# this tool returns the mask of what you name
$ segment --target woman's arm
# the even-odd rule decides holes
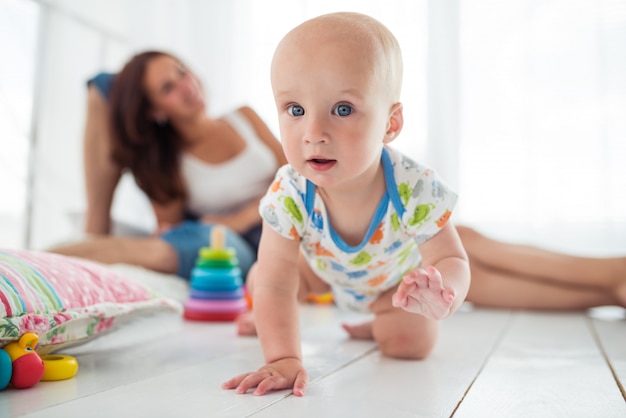
[[[95,86],[89,85],[88,90],[87,112],[84,135],[84,164],[87,205],[85,224],[85,233],[90,234],[110,234],[111,222],[110,212],[115,189],[121,176],[122,168],[112,160],[112,143],[109,125],[109,112],[107,102]]]
[[[165,204],[158,203],[153,201],[151,202],[155,215],[157,223],[157,229],[154,233],[159,234],[167,231],[180,223],[184,220],[185,208],[185,203],[183,199],[175,200]]]
[[[281,143],[277,139],[265,123],[252,108],[246,106],[239,109],[239,110],[250,122],[253,126],[257,134],[270,149],[271,149],[275,156],[277,161],[277,165],[276,169],[287,163],[286,157],[284,155]]]

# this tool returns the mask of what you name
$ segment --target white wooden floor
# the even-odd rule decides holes
[[[364,318],[343,313],[330,306],[309,306],[302,307],[303,351],[311,380],[305,397],[298,399],[285,390],[261,397],[222,390],[219,383],[237,374],[261,366],[262,357],[257,338],[237,338],[233,323],[202,323],[185,321],[175,314],[165,314],[137,319],[112,333],[79,347],[68,349],[63,353],[76,356],[80,367],[77,376],[70,380],[58,382],[41,382],[32,388],[23,390],[10,389],[0,392],[0,417],[247,417],[569,417],[626,417],[626,322],[623,309],[605,308],[589,313],[538,313],[482,310],[466,307],[444,322],[439,342],[432,356],[424,361],[400,361],[382,357],[373,343],[348,340],[338,324],[344,321],[358,321]]]

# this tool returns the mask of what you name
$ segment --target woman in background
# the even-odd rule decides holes
[[[50,250],[105,263],[128,263],[188,278],[200,248],[209,244],[212,225],[219,224],[227,226],[226,245],[235,247],[244,276],[256,258],[261,222],[257,209],[259,200],[269,186],[278,167],[285,163],[280,144],[266,125],[250,107],[244,107],[218,118],[207,117],[204,93],[197,77],[177,58],[170,54],[158,51],[149,51],[135,55],[117,75],[100,74],[88,83],[88,107],[84,146],[87,204],[85,229],[90,238],[86,241]],[[130,170],[137,183],[150,200],[157,220],[157,231],[150,237],[114,237],[109,235],[111,227],[110,213],[115,189],[124,170]]]
[[[217,119],[206,116],[203,92],[197,78],[174,56],[160,52],[147,52],[134,56],[118,75],[102,74],[91,81],[88,88],[88,108],[85,135],[85,165],[87,196],[86,232],[92,236],[90,240],[51,251],[107,263],[128,263],[188,278],[199,248],[208,245],[211,225],[222,224],[228,227],[227,244],[236,248],[244,273],[256,258],[261,220],[257,210],[259,200],[269,186],[278,167],[286,162],[280,144],[267,127],[249,107]],[[593,258],[572,256],[535,247],[507,243],[491,239],[466,226],[455,226],[469,256],[472,278],[467,300],[479,306],[501,308],[570,310],[606,305],[626,306],[626,257]],[[110,210],[114,192],[123,170],[129,170],[151,201],[157,219],[158,229],[152,237],[110,237]]]

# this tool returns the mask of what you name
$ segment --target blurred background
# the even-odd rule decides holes
[[[208,95],[209,112],[217,115],[245,104],[252,106],[278,135],[278,130],[269,80],[269,64],[276,44],[290,28],[315,15],[340,10],[357,11],[372,15],[393,30],[403,49],[405,68],[403,95],[406,128],[393,144],[410,155],[435,167],[462,196],[454,219],[495,237],[583,254],[626,253],[626,0],[304,0],[0,0],[0,247],[42,249],[80,237],[85,204],[82,157],[82,143],[86,98],[86,80],[99,71],[116,71],[136,52],[156,47],[180,56],[203,81]],[[113,212],[114,220],[148,231],[154,224],[147,203],[127,177],[117,194]]]

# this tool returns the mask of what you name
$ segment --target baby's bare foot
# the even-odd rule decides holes
[[[237,334],[241,336],[257,336],[256,328],[253,315],[250,311],[237,317],[236,322],[237,330]]]
[[[372,327],[372,323],[373,322],[370,321],[359,324],[352,325],[348,324],[342,324],[342,328],[349,334],[352,339],[371,340],[373,339]]]
[[[453,302],[455,298],[455,292],[451,289],[444,288],[441,275],[436,268],[430,266],[425,269],[418,268],[413,270],[405,275],[400,283],[396,292],[392,298],[393,306],[402,308],[407,311],[420,314],[432,319],[442,319],[450,315]]]

